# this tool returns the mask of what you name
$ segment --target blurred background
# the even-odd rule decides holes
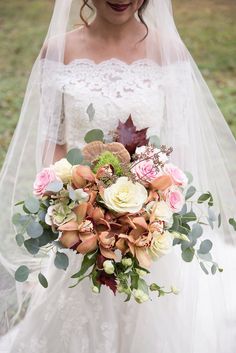
[[[233,132],[236,137],[236,0],[173,0],[173,4],[176,22],[183,39],[190,50],[215,97],[217,102]],[[12,0],[8,1],[0,0],[0,168],[4,158],[18,119],[28,77],[33,63],[43,42],[52,12],[55,0]]]

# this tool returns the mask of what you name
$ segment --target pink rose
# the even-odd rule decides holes
[[[133,168],[132,169],[132,173],[136,175],[138,178],[141,183],[141,181],[146,182],[150,182],[155,179],[158,175],[158,172],[156,167],[151,159],[147,159],[149,160],[139,161],[141,162],[135,162],[135,164]]]
[[[183,171],[178,168],[178,167],[171,163],[168,163],[164,165],[163,170],[165,173],[171,176],[175,185],[182,186],[186,186],[188,182],[188,180],[186,176]]]
[[[166,200],[169,206],[173,212],[177,213],[181,211],[185,202],[184,196],[183,195],[179,188],[175,186],[171,186],[169,189],[168,188],[164,194],[166,198]]]
[[[58,179],[54,171],[55,170],[53,170],[49,168],[44,168],[42,171],[37,174],[36,179],[33,186],[34,188],[34,194],[38,196],[42,196],[45,194],[47,186],[52,182],[53,182]]]

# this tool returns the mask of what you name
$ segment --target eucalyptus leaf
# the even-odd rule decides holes
[[[29,197],[29,198],[25,200],[24,205],[27,210],[31,213],[34,214],[38,212],[39,210],[40,204],[39,200],[34,197]]]
[[[26,228],[27,233],[30,237],[34,239],[40,237],[43,233],[43,228],[41,224],[37,222],[31,222]]]
[[[187,248],[186,250],[182,251],[182,259],[186,262],[191,262],[193,259],[195,252],[193,248]]]
[[[200,262],[200,265],[205,274],[207,274],[208,276],[209,273],[203,262]]]
[[[213,222],[215,222],[217,219],[217,217],[213,209],[209,207],[208,210],[208,218]]]
[[[93,121],[95,115],[95,111],[94,107],[92,103],[90,103],[86,111],[89,117],[89,120],[90,122]]]
[[[23,235],[19,233],[18,235],[17,233],[15,238],[16,238],[17,245],[20,247],[24,244],[24,240],[25,240]]]
[[[92,129],[94,130],[90,130],[85,136],[84,139],[86,143],[89,143],[95,141],[103,141],[104,139],[104,134],[102,130],[98,129]]]
[[[12,219],[12,223],[15,225],[16,225],[20,224],[21,214],[19,213],[17,213],[13,215]]]
[[[213,264],[211,268],[211,272],[214,276],[215,272],[216,274],[217,268],[216,264]]]
[[[211,241],[207,239],[203,241],[202,241],[200,245],[200,247],[198,251],[198,253],[202,254],[206,254],[209,253],[212,248],[213,245]]]
[[[178,213],[181,215],[182,215],[186,214],[188,210],[187,209],[187,204],[185,203],[182,208],[182,210]]]
[[[184,172],[185,174],[188,179],[188,184],[191,184],[193,180],[193,177],[191,173],[189,172],[184,171],[186,172]]]
[[[48,184],[47,189],[46,187],[46,191],[50,192],[57,193],[63,189],[63,182],[59,180],[55,180],[57,181],[54,181]]]
[[[190,186],[186,193],[185,200],[187,200],[191,198],[196,192],[196,188],[194,186]]]
[[[81,150],[77,148],[73,148],[75,149],[71,149],[68,153],[66,157],[66,158],[68,161],[72,166],[74,165],[78,165],[83,163],[83,156]]]
[[[21,266],[16,270],[15,275],[15,280],[19,282],[25,282],[28,278],[30,271],[28,267],[24,265]]]
[[[218,217],[218,228],[222,227],[221,226],[222,220],[221,214],[219,214]]]
[[[45,218],[47,213],[45,210],[40,210],[38,213],[38,217],[40,221],[45,222]]]
[[[149,143],[150,145],[154,145],[156,148],[160,148],[161,144],[160,139],[158,136],[154,135],[152,136],[150,136],[149,139]]]
[[[49,287],[48,286],[48,282],[45,276],[41,273],[38,274],[38,279],[41,285],[45,288]]]
[[[205,261],[210,262],[212,262],[212,257],[211,253],[202,254],[198,252],[198,254],[199,258],[200,258]]]
[[[37,239],[28,239],[24,241],[24,245],[27,250],[30,254],[35,255],[38,253],[40,248],[39,247],[39,240]]]
[[[24,203],[24,201],[20,201],[18,202],[13,206],[17,206],[25,204]]]
[[[64,253],[59,252],[57,251],[54,261],[55,266],[59,269],[66,270],[69,264],[69,260],[68,256]]]
[[[196,239],[202,236],[203,232],[203,228],[202,227],[199,223],[194,223],[196,224],[193,224],[191,233],[191,237],[195,238]]]

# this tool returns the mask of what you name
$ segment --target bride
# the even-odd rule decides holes
[[[178,34],[173,18],[170,0],[73,0],[56,0],[54,11],[46,39],[31,73],[20,118],[1,173],[0,192],[0,263],[1,330],[0,351],[10,353],[142,353],[232,353],[236,350],[236,303],[235,298],[236,238],[227,220],[235,215],[235,192],[236,170],[235,141],[198,69]],[[80,256],[73,252],[68,253],[71,263],[66,271],[55,269],[53,252],[48,258],[28,255],[22,247],[17,247],[11,219],[16,210],[14,204],[31,193],[33,180],[40,169],[65,156],[69,149],[83,146],[83,138],[86,132],[94,128],[101,128],[108,138],[110,131],[115,129],[119,120],[124,122],[131,113],[137,129],[148,128],[148,135],[159,135],[163,143],[174,148],[172,160],[185,170],[192,173],[196,185],[201,193],[210,190],[214,195],[217,209],[222,213],[222,230],[211,231],[208,235],[214,243],[214,255],[225,271],[214,276],[206,276],[195,261],[190,264],[184,264],[177,249],[159,261],[153,268],[150,276],[152,280],[167,286],[173,285],[180,289],[179,295],[153,299],[141,305],[134,302],[125,303],[106,289],[99,295],[93,294],[86,280],[72,290],[70,276],[80,265]],[[22,264],[27,264],[31,269],[30,277],[25,284],[14,282],[14,272]],[[37,275],[41,266],[49,281],[48,289],[42,288],[37,282]]]

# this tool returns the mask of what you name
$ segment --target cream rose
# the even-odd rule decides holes
[[[147,191],[144,186],[139,183],[134,183],[126,177],[121,177],[116,181],[117,182],[104,190],[103,198],[105,203],[108,208],[113,210],[119,213],[134,213],[138,212],[142,209],[143,205],[147,199],[148,195]]]
[[[167,254],[171,251],[173,244],[173,238],[170,232],[166,231],[165,232],[161,234],[162,233],[155,232],[153,233],[153,237],[151,245],[149,249],[149,252],[154,261],[158,259],[162,256]]]
[[[68,183],[72,178],[72,165],[67,161],[68,160],[64,158],[55,163],[52,167],[54,171],[58,178],[59,177],[63,182],[64,183]]]
[[[168,205],[165,201],[157,201],[159,202],[155,202],[153,205],[154,214],[157,220],[159,221],[163,221],[167,223],[171,223],[173,215],[173,213]]]

